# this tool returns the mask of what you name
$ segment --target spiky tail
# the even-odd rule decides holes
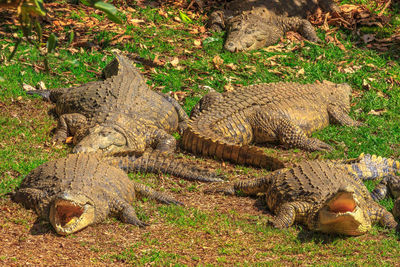
[[[227,144],[213,139],[201,136],[188,128],[184,133],[182,139],[181,144],[184,149],[195,154],[200,154],[204,156],[216,157],[223,160],[228,160],[234,163],[245,165],[251,165],[251,166],[267,168],[273,170],[283,168],[284,164],[279,160],[265,154],[261,149],[254,146],[244,145]]]
[[[383,199],[386,195],[388,191],[387,185],[390,179],[397,175],[395,174],[400,171],[400,162],[392,159],[374,155],[366,154],[362,153],[357,159],[348,161],[345,167],[349,172],[357,178],[363,180],[375,180],[383,178],[382,180],[375,188],[371,193],[372,198],[377,201]]]
[[[171,174],[172,175],[183,179],[204,182],[223,182],[222,176],[214,172],[211,172],[205,169],[199,168],[183,161],[183,160],[170,155],[167,155],[157,152],[147,153],[140,156],[136,155],[113,157],[108,158],[108,162],[109,164],[120,168],[127,172],[131,172],[138,171],[142,172],[161,173]]]
[[[400,162],[392,159],[374,155],[366,154],[362,153],[357,159],[347,162],[350,163],[346,165],[347,170],[352,174],[362,180],[372,180],[381,178],[392,175],[396,175],[396,172],[400,172]]]

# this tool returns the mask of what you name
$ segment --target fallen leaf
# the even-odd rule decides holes
[[[30,85],[23,83],[23,90],[28,91],[35,91],[38,90],[34,87]]]
[[[219,66],[223,64],[224,61],[223,60],[219,55],[217,55],[213,58],[212,62],[213,61],[214,65],[218,70],[219,68]]]
[[[71,135],[69,138],[68,136],[65,140],[65,143],[68,144],[74,143],[73,142],[73,138]]]
[[[387,109],[375,109],[377,110],[372,110],[367,113],[369,115],[374,115],[379,116],[387,112]]]
[[[236,70],[237,68],[237,66],[235,64],[231,63],[227,64],[226,63],[226,67],[232,70]]]
[[[194,41],[194,45],[198,47],[200,47],[202,43],[201,40],[195,39]]]
[[[298,77],[305,74],[305,72],[304,68],[301,68],[301,69],[297,71],[296,76],[297,77]]]
[[[39,81],[37,85],[37,88],[40,90],[46,90],[47,89],[44,82],[43,81]]]
[[[162,9],[159,9],[158,12],[158,14],[166,18],[168,18],[168,14]]]
[[[224,90],[227,92],[233,91],[234,89],[234,88],[230,82],[228,83],[224,86]]]
[[[175,67],[179,64],[179,60],[178,57],[174,57],[172,61],[170,61],[170,64],[174,67]]]

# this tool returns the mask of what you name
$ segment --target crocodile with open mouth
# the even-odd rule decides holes
[[[265,200],[268,207],[276,216],[270,221],[275,228],[288,228],[296,222],[306,225],[310,230],[349,235],[360,235],[370,231],[372,223],[379,222],[383,227],[394,228],[398,225],[392,214],[374,200],[362,180],[390,177],[395,171],[391,166],[400,167],[399,162],[389,159],[366,155],[362,155],[355,162],[343,164],[338,162],[326,161],[303,161],[290,168],[275,171],[264,177],[250,180],[231,183],[208,190],[208,193],[221,192],[231,195],[239,193],[246,195],[255,195],[259,193],[265,193]]]
[[[85,153],[71,154],[66,157],[48,162],[31,171],[21,184],[19,188],[12,196],[13,200],[22,204],[27,208],[33,209],[42,218],[50,221],[57,233],[63,235],[73,233],[82,229],[89,225],[100,222],[110,215],[118,216],[123,222],[139,226],[146,226],[137,218],[134,208],[130,205],[136,198],[136,194],[165,203],[182,204],[164,193],[158,192],[149,187],[130,180],[124,170],[128,172],[136,171],[158,173],[167,173],[185,179],[206,182],[222,182],[221,177],[204,169],[193,167],[172,156],[159,152],[152,152],[139,156],[133,155],[116,157],[106,157],[101,153]]]

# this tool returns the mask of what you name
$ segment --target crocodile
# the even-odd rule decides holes
[[[139,226],[146,226],[137,217],[134,210],[130,203],[135,200],[136,194],[165,203],[182,204],[166,194],[158,192],[149,187],[133,181],[129,179],[126,173],[134,171],[160,173],[158,172],[168,173],[181,178],[206,182],[217,182],[222,181],[220,177],[203,169],[192,167],[173,157],[160,152],[145,153],[144,155],[137,155],[105,157],[103,153],[86,153],[70,154],[66,157],[51,161],[43,164],[29,173],[22,182],[18,190],[11,196],[13,200],[24,205],[27,209],[33,209],[42,218],[50,222],[58,234],[63,235],[70,234],[80,230],[89,225],[100,222],[110,215],[114,215],[120,218],[123,222]]]
[[[397,218],[400,218],[400,175],[399,177],[400,169],[400,161],[373,155],[365,154],[367,155],[361,154],[358,158],[350,162],[353,163],[346,166],[349,172],[360,179],[365,180],[381,180],[375,187],[371,193],[371,197],[376,201],[384,199],[387,195],[391,195],[395,201],[394,202],[394,206],[392,210],[393,215]]]
[[[311,12],[315,11],[318,6],[329,12],[338,12],[340,8],[331,0],[324,0],[320,1],[312,0],[244,0],[234,0],[221,9],[211,13],[209,23],[210,29],[216,31],[227,30],[227,36],[224,47],[227,50],[232,52],[253,50],[272,45],[279,41],[284,34],[289,31],[297,31],[307,39],[313,42],[320,42],[311,23],[304,18]]]
[[[249,144],[279,141],[288,147],[297,147],[311,151],[320,150],[331,150],[330,146],[320,140],[308,137],[311,133],[329,125],[330,120],[342,125],[355,126],[364,125],[349,117],[351,87],[346,84],[335,84],[325,81],[318,84],[302,84],[285,82],[253,85],[245,87],[241,87],[229,92],[221,93],[213,92],[204,96],[194,108],[187,128],[183,133],[181,145],[185,150],[206,156],[214,156],[220,159],[229,160],[236,163],[276,169],[283,166],[280,161],[266,156],[262,150]]]
[[[175,99],[149,89],[142,74],[132,64],[125,56],[118,55],[103,70],[105,80],[90,82],[76,87],[42,91],[27,92],[33,94],[39,94],[55,103],[55,110],[60,119],[53,139],[54,143],[64,141],[68,135],[72,135],[75,146],[73,152],[88,152],[101,151],[107,153],[113,153],[130,151],[143,152],[147,149],[154,149],[168,153],[173,151],[176,147],[176,139],[170,134],[178,130],[183,131],[186,127],[187,115]]]
[[[358,158],[342,161],[337,161],[338,164],[344,168],[357,179],[360,179],[364,181],[373,180],[380,181],[374,188],[371,193],[371,197],[377,202],[385,198],[390,193],[395,198],[400,197],[400,178],[397,174],[400,170],[400,161],[379,156],[362,153]]]
[[[314,160],[300,162],[292,167],[275,171],[264,177],[245,181],[236,182],[209,190],[208,193],[222,192],[229,195],[240,193],[246,195],[255,195],[259,193],[265,193],[265,202],[269,209],[276,215],[270,222],[275,228],[283,229],[292,226],[295,222],[304,224],[309,230],[348,235],[359,235],[364,234],[370,230],[373,223],[378,223],[388,228],[396,228],[397,224],[392,214],[379,204],[375,202],[361,179],[348,171],[353,169],[343,164],[339,164],[335,162]]]

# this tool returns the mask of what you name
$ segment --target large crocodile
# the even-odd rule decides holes
[[[273,226],[280,229],[289,227],[296,222],[303,223],[311,230],[350,235],[358,235],[366,233],[371,227],[372,223],[378,222],[382,225],[389,228],[395,228],[397,224],[391,213],[374,201],[361,179],[369,179],[373,176],[386,176],[392,171],[377,173],[383,170],[361,159],[358,163],[344,164],[327,161],[304,161],[290,168],[275,171],[264,177],[246,181],[241,181],[213,189],[208,192],[221,192],[232,195],[238,192],[247,195],[254,195],[258,193],[264,193],[267,206],[276,215],[271,221]],[[360,170],[366,170],[364,176]],[[373,172],[367,171],[368,167]]]
[[[214,92],[204,96],[194,109],[186,130],[183,135],[181,144],[183,148],[196,154],[201,154],[205,156],[215,156],[221,159],[231,160],[236,163],[265,167],[278,168],[283,166],[280,162],[266,156],[261,149],[248,144],[279,141],[283,144],[292,147],[298,147],[308,150],[327,150],[332,149],[329,145],[317,139],[308,137],[312,132],[327,126],[331,120],[343,125],[354,126],[362,125],[349,117],[351,87],[346,84],[335,84],[328,82],[314,84],[280,83],[261,84],[244,87],[222,94]]]
[[[227,36],[224,48],[232,52],[239,51],[246,51],[260,48],[274,44],[288,31],[297,31],[307,39],[314,42],[318,42],[319,40],[312,25],[308,21],[304,19],[309,13],[315,11],[319,4],[324,10],[332,12],[333,11],[337,12],[338,8],[332,0],[323,0],[319,1],[313,0],[235,0],[228,3],[220,10],[214,11],[210,16],[209,24],[211,29],[215,31],[219,31],[225,29],[227,30]]]
[[[66,157],[45,163],[32,171],[22,182],[19,189],[12,196],[13,200],[22,204],[27,208],[34,209],[39,216],[50,221],[57,233],[64,235],[78,231],[91,224],[100,222],[110,215],[114,215],[118,217],[124,222],[140,226],[146,225],[138,219],[131,204],[137,194],[166,203],[181,204],[165,193],[159,193],[148,187],[130,180],[124,171],[159,172],[168,173],[186,179],[207,182],[215,182],[222,181],[219,176],[184,163],[180,160],[158,152],[152,152],[139,157],[134,155],[122,157],[106,157],[99,153],[87,153],[71,154]]]
[[[180,106],[175,99],[157,92],[150,90],[141,74],[125,56],[117,55],[115,59],[108,64],[104,70],[106,79],[102,81],[89,82],[81,86],[70,88],[64,88],[48,91],[36,92],[47,98],[56,104],[56,112],[59,116],[59,124],[53,139],[58,142],[65,140],[68,134],[74,136],[75,147],[73,152],[90,152],[94,151],[113,152],[129,151],[142,152],[148,148],[152,148],[165,152],[172,152],[176,146],[176,140],[170,133],[185,129],[188,116]]]

